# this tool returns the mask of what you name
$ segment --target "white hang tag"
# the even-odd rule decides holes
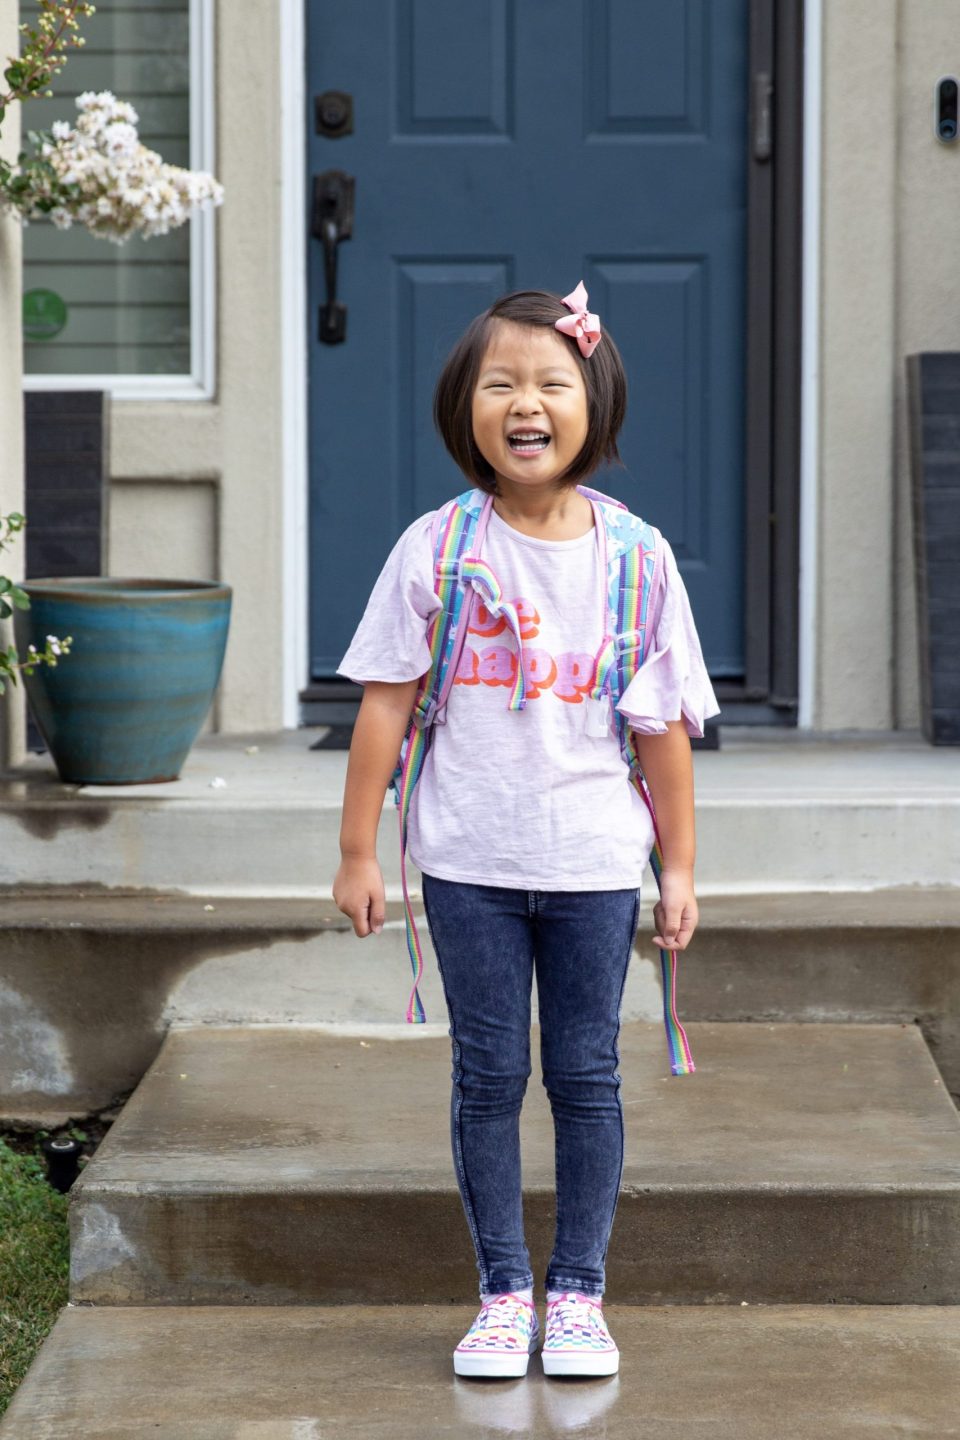
[[[593,737],[602,738],[608,735],[610,731],[611,719],[610,698],[607,693],[598,698],[589,696],[586,700],[585,733]]]

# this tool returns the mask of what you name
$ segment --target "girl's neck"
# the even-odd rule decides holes
[[[589,500],[578,492],[575,486],[565,485],[558,488],[550,484],[538,487],[514,486],[498,477],[498,493],[493,502],[493,508],[501,519],[513,528],[537,538],[558,540],[579,538],[593,528],[593,512]]]

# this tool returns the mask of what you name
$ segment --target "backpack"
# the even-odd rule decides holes
[[[407,944],[414,980],[406,1015],[407,1023],[423,1023],[426,1018],[418,990],[423,971],[422,951],[410,903],[406,877],[407,820],[412,794],[421,775],[435,725],[446,723],[446,704],[456,675],[476,595],[480,596],[492,617],[504,616],[519,641],[519,622],[514,605],[504,598],[500,582],[481,554],[493,497],[474,486],[441,506],[433,521],[434,587],[443,604],[426,633],[432,662],[420,685],[390,785],[399,812],[402,884]],[[630,783],[638,790],[650,813],[655,837],[649,860],[660,891],[663,856],[653,803],[637,754],[634,731],[615,706],[644,660],[646,635],[655,629],[656,615],[648,618],[651,595],[658,598],[663,569],[663,549],[659,531],[630,512],[622,502],[581,484],[576,488],[590,500],[606,564],[608,629],[596,660],[594,684],[585,702],[595,711],[587,720],[588,733],[605,734],[613,719]],[[660,949],[664,1020],[671,1074],[692,1074],[696,1067],[675,1005],[677,952]],[[508,708],[519,711],[525,707],[525,678],[520,664]]]

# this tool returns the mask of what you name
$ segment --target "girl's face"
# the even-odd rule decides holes
[[[480,367],[472,401],[472,424],[475,443],[502,485],[527,488],[547,485],[571,463],[585,443],[588,433],[588,402],[583,376],[569,349],[570,342],[551,328],[498,320]],[[516,435],[532,437],[510,439]]]

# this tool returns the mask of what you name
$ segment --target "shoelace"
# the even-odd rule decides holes
[[[484,1303],[462,1344],[489,1330],[504,1328],[518,1328],[524,1320],[532,1332],[535,1314],[532,1305],[511,1292],[497,1296]]]
[[[553,1300],[548,1302],[548,1307],[551,1311],[557,1306],[572,1304],[589,1306],[599,1310],[602,1309],[602,1298],[587,1295],[581,1292],[566,1292],[559,1295]]]
[[[613,1343],[606,1326],[602,1311],[602,1300],[575,1292],[568,1292],[547,1304],[546,1341],[568,1335],[579,1336],[605,1345]]]

